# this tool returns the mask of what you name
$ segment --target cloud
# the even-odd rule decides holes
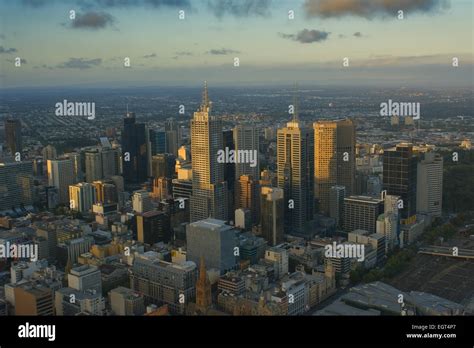
[[[104,28],[108,25],[113,23],[115,20],[111,15],[104,12],[91,12],[93,11],[82,14],[77,14],[75,19],[74,19],[69,27],[77,29],[90,29],[95,30],[99,29]]]
[[[17,52],[17,49],[15,48],[5,48],[2,46],[0,46],[0,54],[8,54],[12,53]]]
[[[102,59],[100,58],[93,59],[75,58],[69,58],[69,60],[58,65],[57,67],[59,68],[80,69],[80,70],[92,68],[92,67],[100,65],[102,63]]]
[[[207,3],[209,9],[216,17],[221,18],[226,15],[238,17],[246,17],[255,16],[266,17],[270,15],[271,0],[208,0]]]
[[[359,38],[363,36],[360,32],[356,32],[352,35],[355,37]]]
[[[49,2],[45,0],[22,0],[22,4],[26,6],[35,7],[41,7],[47,3]]]
[[[178,56],[193,56],[193,53],[189,51],[178,51],[174,53]]]
[[[221,48],[223,49],[212,49],[206,52],[207,54],[214,55],[224,55],[240,53],[240,51],[229,49]]]
[[[185,8],[190,7],[190,0],[95,0],[94,4],[104,7],[121,7],[144,6],[149,6],[157,8],[160,7],[166,7]]]
[[[279,36],[286,39],[290,39],[294,41],[297,41],[301,43],[306,43],[319,42],[323,41],[327,39],[330,33],[330,32],[321,31],[317,30],[312,30],[304,29],[295,34],[289,34],[279,33]]]
[[[21,65],[22,64],[27,64],[27,60],[23,58],[20,58]],[[7,61],[12,63],[16,63],[16,60],[11,59],[7,59]]]
[[[303,7],[306,13],[307,17],[320,17],[324,18],[348,16],[356,16],[371,19],[377,17],[396,16],[399,10],[412,13],[417,12],[426,13],[448,8],[450,3],[446,0],[339,0],[305,0]]]
[[[152,54],[142,56],[142,58],[153,58],[157,57],[156,53],[152,53]]]

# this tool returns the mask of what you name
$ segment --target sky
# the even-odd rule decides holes
[[[101,0],[0,0],[0,88],[63,86],[120,86],[201,85],[204,79],[215,85],[291,84],[295,81],[302,84],[329,85],[412,85],[473,86],[473,33],[474,1],[468,0]],[[459,67],[452,67],[453,56],[459,59]],[[123,66],[126,58],[130,58],[130,67]],[[20,58],[21,66],[15,67],[15,58]],[[289,19],[289,11],[294,11],[294,19]],[[348,66],[343,66],[343,58],[348,58]],[[75,11],[75,19],[70,19],[71,11]],[[237,57],[240,66],[233,65]],[[401,9],[404,19],[398,18]]]

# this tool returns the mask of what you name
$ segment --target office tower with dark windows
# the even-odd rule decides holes
[[[224,180],[224,163],[218,163],[218,151],[223,150],[223,144],[222,121],[215,116],[211,114],[211,103],[208,97],[207,82],[204,89],[202,104],[191,121],[191,143],[193,182],[193,193],[191,199],[191,221],[196,221],[212,217],[217,219],[228,220],[228,189],[227,184]]]
[[[260,217],[261,235],[268,243],[268,245],[274,246],[283,242],[284,226],[284,193],[282,189],[271,187],[261,187],[260,207],[261,213]]]
[[[167,139],[167,135],[166,131],[158,129],[149,129],[150,151],[150,155],[152,156],[158,154],[168,153]]]
[[[287,126],[278,130],[277,135],[277,173],[278,187],[284,190],[285,212],[285,232],[292,234],[307,235],[308,229],[308,223],[313,220],[313,206],[314,196],[313,192],[314,166],[314,132],[305,127],[302,122],[297,119],[297,111],[295,111],[293,120],[287,123]]]
[[[21,125],[21,121],[17,119],[11,119],[7,118],[4,122],[5,130],[5,140],[6,146],[12,155],[15,155],[17,152],[21,154],[22,150],[22,144]]]
[[[367,231],[370,234],[376,233],[377,222],[378,216],[384,213],[384,200],[380,198],[376,198],[367,196],[350,196],[344,199],[344,231],[348,233],[358,229]]]
[[[417,173],[418,158],[413,151],[413,145],[408,143],[401,143],[394,148],[385,150],[383,156],[383,189],[390,195],[400,196],[403,203],[403,208],[399,210],[401,220],[401,224],[409,224],[416,221]]]
[[[159,242],[163,242],[168,243],[171,239],[172,236],[170,223],[170,219],[169,215],[163,212],[159,211],[149,211],[142,214],[137,214],[137,234],[139,242],[147,244],[152,245]]]
[[[133,193],[132,198],[132,203],[133,211],[137,213],[144,213],[152,210],[153,208],[152,200],[150,194],[150,193],[145,190],[138,190]]]
[[[48,174],[48,184],[57,188],[59,196],[59,203],[65,204],[69,205],[69,186],[76,183],[76,176],[74,173],[74,165],[72,160],[67,158],[61,158],[56,160],[48,160],[47,164]]]
[[[0,163],[0,211],[13,209],[13,207],[17,208],[23,206],[27,206],[33,204],[33,162],[22,162]]]
[[[229,219],[233,219],[232,215],[238,207],[234,206],[236,196],[236,192],[235,181],[239,179],[236,175],[236,163],[224,163],[224,180],[227,184],[228,190],[228,207]],[[223,129],[223,149],[235,150],[234,131],[231,129]]]
[[[175,175],[175,169],[176,159],[175,155],[169,154],[158,154],[153,156],[152,155],[152,160],[151,165],[152,169],[151,174],[153,178],[157,178],[164,177],[172,179]]]
[[[345,186],[336,186],[331,186],[329,193],[329,216],[335,219],[336,226],[341,227],[343,226],[343,222],[344,214],[343,216],[344,208]]]
[[[142,123],[136,123],[135,113],[128,112],[125,116],[122,137],[122,155],[123,175],[126,184],[138,184],[143,182],[146,180],[148,171],[147,162],[148,158],[147,151],[147,145],[148,137],[146,133],[146,126]]]
[[[260,174],[260,170],[258,154],[259,148],[259,135],[258,128],[254,125],[238,125],[233,129],[233,133],[235,148],[236,152],[240,150],[249,151],[254,151],[258,155],[254,157],[256,161],[255,165],[249,162],[240,163],[236,163],[235,166],[236,179],[238,180],[242,175],[252,175],[253,178],[258,179]]]
[[[259,181],[254,179],[251,175],[241,175],[239,179],[236,183],[235,190],[235,209],[244,208],[251,210],[252,220],[252,224],[257,224],[259,220],[259,210],[260,202],[259,191],[260,193],[259,185]]]
[[[318,207],[320,212],[328,214],[330,209],[329,198],[330,188],[335,185],[344,186],[346,190],[345,194],[350,196],[353,192],[355,187],[355,128],[352,120],[341,120],[337,121],[317,121],[313,125],[315,140],[314,162],[315,166],[314,171],[315,195],[318,201]]]
[[[168,118],[165,123],[166,141],[166,151],[176,156],[178,155],[178,149],[181,145],[181,131],[178,122],[173,118]]]

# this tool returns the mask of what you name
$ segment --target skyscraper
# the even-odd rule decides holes
[[[170,219],[169,215],[163,212],[157,211],[149,211],[142,214],[137,215],[137,234],[139,242],[144,243],[151,245],[158,242],[163,242],[168,243],[171,239],[171,234]]]
[[[167,139],[166,132],[167,131],[156,129],[150,129],[149,131],[150,147],[150,155],[152,156],[158,154],[168,153]]]
[[[282,189],[270,187],[261,187],[261,212],[260,221],[262,237],[267,241],[269,245],[274,246],[281,243],[283,241],[284,225],[284,194]]]
[[[422,160],[418,163],[417,170],[417,212],[428,214],[435,217],[440,217],[442,212],[442,197],[443,175],[443,160],[442,156],[433,152],[428,152],[423,155]]]
[[[340,120],[338,121],[318,121],[313,124],[315,140],[314,162],[315,166],[314,170],[315,194],[319,203],[319,211],[329,214],[329,192],[331,187],[337,185],[346,187],[346,195],[350,195],[354,192],[355,178],[355,128],[352,120]]]
[[[371,234],[376,233],[376,227],[378,216],[384,213],[384,203],[383,199],[366,196],[350,196],[344,199],[344,231],[348,233],[358,229],[364,230]]]
[[[175,169],[176,157],[171,154],[158,154],[153,156],[152,157],[151,165],[152,169],[151,174],[153,178],[157,178],[164,177],[172,179],[175,174]]]
[[[70,208],[73,210],[80,212],[86,212],[92,209],[92,205],[96,202],[96,190],[94,185],[87,183],[77,183],[79,184],[69,186]]]
[[[69,205],[69,186],[74,184],[76,181],[76,177],[74,173],[74,165],[72,159],[63,158],[55,160],[48,160],[47,164],[48,174],[48,182],[49,186],[53,186],[58,188],[59,198],[59,203],[65,204]]]
[[[33,166],[32,162],[28,162],[0,163],[0,211],[10,209],[13,207],[18,207],[22,205],[26,206],[33,204]]]
[[[252,224],[257,224],[259,220],[259,208],[260,204],[259,199],[259,181],[254,179],[252,175],[242,175],[239,179],[236,184],[235,191],[235,209],[242,208],[246,208],[250,210],[252,215]]]
[[[329,216],[336,220],[336,226],[341,227],[343,226],[343,218],[345,191],[345,186],[339,186],[337,185],[330,188],[329,197]]]
[[[191,221],[201,220],[210,217],[223,220],[227,220],[228,216],[228,200],[227,184],[224,180],[224,164],[217,161],[219,150],[223,150],[222,122],[217,117],[210,114],[211,108],[211,103],[208,98],[207,83],[204,88],[202,104],[199,110],[194,113],[193,121],[191,119],[191,146],[193,178],[193,193],[191,199]]]
[[[6,146],[13,156],[18,152],[21,153],[22,151],[22,144],[21,125],[21,121],[17,119],[7,119],[4,121]]]
[[[101,153],[97,147],[93,149],[89,149],[85,151],[85,166],[86,182],[91,183],[94,181],[99,180],[103,178],[103,172],[102,157]]]
[[[135,113],[128,112],[125,117],[122,138],[122,150],[123,172],[124,179],[126,184],[137,184],[145,181],[147,177],[147,163],[148,159],[147,152],[147,137],[145,124],[141,123],[136,123]]]
[[[254,125],[238,125],[233,129],[233,133],[235,148],[236,151],[243,150],[250,151],[254,151],[258,154],[259,146],[259,139],[258,128]],[[243,175],[252,175],[253,178],[257,180],[260,174],[260,168],[258,159],[258,155],[256,157],[257,161],[256,166],[252,167],[250,163],[235,163],[235,176],[237,180]]]
[[[401,143],[394,148],[385,150],[383,156],[383,189],[390,195],[400,196],[402,200],[403,206],[400,211],[401,224],[408,224],[416,221],[417,175],[417,157],[413,152],[413,144]]]
[[[179,125],[174,118],[168,118],[165,123],[166,141],[166,146],[167,152],[172,154],[176,157],[178,154],[178,149],[181,145],[181,133]]]
[[[285,212],[285,230],[289,233],[302,234],[306,234],[307,228],[307,223],[313,219],[313,212],[314,190],[313,186],[314,156],[314,133],[305,127],[297,118],[297,112],[295,110],[293,120],[287,123],[287,127],[278,129],[277,136],[277,173],[278,187],[284,190]]]

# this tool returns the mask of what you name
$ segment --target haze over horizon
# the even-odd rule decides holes
[[[115,0],[59,1],[27,0],[12,2],[1,0],[0,7],[2,21],[0,36],[0,89],[23,87],[83,86],[94,87],[189,86],[199,86],[204,79],[214,86],[261,85],[288,85],[297,80],[300,85],[353,86],[448,86],[469,87],[473,85],[472,24],[473,3],[469,1],[397,0],[365,2],[350,0],[337,7],[327,0],[297,0],[228,1],[150,0],[123,1]],[[459,58],[459,67],[452,67],[453,56]],[[18,56],[22,62],[21,67],[15,67],[14,61]],[[404,10],[404,19],[397,19],[399,9]],[[130,58],[130,67],[124,67],[124,57]],[[70,20],[70,10],[75,10],[76,19]],[[344,57],[349,58],[349,66],[343,67]],[[287,17],[290,10],[294,11],[294,20]],[[239,67],[234,66],[234,58],[239,58]],[[179,19],[180,11],[184,11],[185,19]]]

